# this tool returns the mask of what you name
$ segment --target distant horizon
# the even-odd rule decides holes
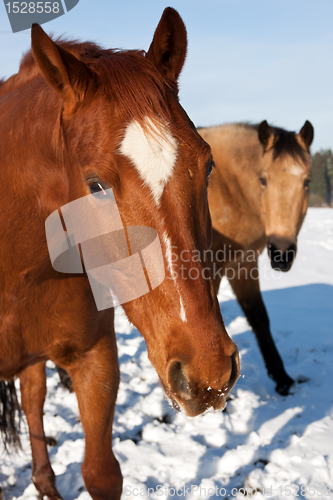
[[[333,17],[333,2],[329,0],[278,0],[269,2],[262,0],[206,0],[204,8],[200,0],[174,0],[171,4],[181,15],[188,31],[188,55],[180,80],[180,102],[196,126],[208,126],[234,122],[258,123],[265,119],[269,124],[298,132],[306,120],[310,120],[316,130],[311,152],[333,149],[333,70],[331,62],[333,43],[331,24]],[[98,4],[87,0],[80,0],[76,7],[61,17],[42,25],[47,33],[96,42],[107,48],[148,49],[163,10],[169,3],[152,0],[142,0],[139,5],[135,0],[127,0],[122,3],[99,0]],[[22,54],[30,48],[30,30],[12,34],[4,3],[0,8],[0,78],[7,78],[17,71]]]

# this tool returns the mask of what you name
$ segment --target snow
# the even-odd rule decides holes
[[[121,379],[114,424],[114,451],[120,463],[124,477],[124,489],[122,500],[142,498],[225,499],[249,497],[259,499],[333,498],[333,327],[333,209],[309,209],[299,237],[297,259],[289,273],[279,273],[271,270],[267,256],[260,257],[261,286],[271,322],[272,332],[288,372],[293,378],[307,380],[296,385],[291,396],[281,397],[274,392],[274,384],[267,376],[256,342],[227,282],[222,283],[219,298],[227,330],[239,347],[241,358],[241,377],[233,390],[225,412],[209,412],[193,419],[174,411],[167,402],[155,371],[148,359],[145,342],[136,329],[130,325],[120,307],[116,311],[116,326],[121,375]],[[62,389],[53,364],[48,362],[48,394],[45,406],[45,433],[56,440],[56,445],[49,447],[50,457],[57,479],[57,487],[65,500],[86,500],[90,498],[85,489],[80,469],[84,453],[84,439],[75,396]],[[0,480],[7,499],[35,500],[37,495],[31,480],[31,458],[27,430],[25,425],[22,434],[23,451],[16,455],[0,454]]]

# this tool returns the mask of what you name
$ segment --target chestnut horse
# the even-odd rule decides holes
[[[276,391],[283,395],[287,394],[293,381],[286,372],[283,363],[274,343],[270,330],[269,320],[259,287],[258,258],[263,249],[267,246],[273,269],[289,271],[296,254],[297,237],[306,213],[311,172],[309,150],[314,134],[312,125],[307,120],[298,134],[280,128],[272,127],[264,121],[259,125],[235,124],[199,129],[199,134],[211,145],[215,166],[209,183],[208,196],[213,228],[212,258],[208,258],[215,289],[217,293],[223,274],[227,277],[239,303],[256,337],[269,375],[276,383]]]
[[[210,246],[211,226],[207,198],[207,181],[212,161],[210,148],[199,135],[178,101],[177,83],[186,55],[187,39],[185,26],[176,10],[166,8],[158,25],[148,52],[104,50],[92,43],[53,42],[37,24],[32,27],[32,50],[22,60],[19,71],[0,86],[0,177],[3,190],[0,202],[1,237],[0,252],[0,331],[1,425],[11,424],[15,403],[11,378],[20,375],[22,404],[29,426],[33,464],[33,481],[42,498],[60,499],[45,446],[42,417],[45,394],[45,361],[50,359],[69,373],[77,396],[86,445],[82,473],[88,491],[94,500],[119,499],[122,491],[122,478],[119,465],[112,451],[112,422],[119,380],[113,308],[97,310],[87,274],[63,274],[52,269],[45,233],[45,222],[49,215],[64,205],[87,195],[112,188],[123,226],[147,226],[154,229],[159,237],[165,270],[165,280],[150,292],[123,305],[126,315],[145,337],[149,355],[164,388],[176,408],[183,408],[189,416],[195,416],[210,408],[219,409],[224,407],[227,395],[239,375],[238,350],[225,330],[212,282],[203,278],[191,283],[180,280],[171,250],[180,253],[183,249],[203,251]],[[203,264],[197,261],[200,272]]]

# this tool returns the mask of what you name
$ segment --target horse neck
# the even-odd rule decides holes
[[[212,214],[213,226],[223,234],[232,239],[236,238],[239,244],[246,246],[253,240],[260,239],[265,231],[261,221],[260,184],[258,179],[261,166],[262,149],[257,137],[257,131],[251,127],[231,125],[220,127],[210,136],[204,137],[211,145],[214,159],[216,166],[216,170],[209,185],[209,204]]]
[[[217,168],[219,176],[219,188],[221,193],[228,199],[237,200],[237,204],[245,209],[248,214],[252,212],[256,213],[260,210],[257,196],[260,192],[258,181],[262,157],[262,148],[258,140],[256,130],[251,127],[243,126],[227,126],[221,128],[219,139],[220,157],[217,163]]]

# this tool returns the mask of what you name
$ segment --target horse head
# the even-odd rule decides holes
[[[261,188],[262,220],[265,230],[269,255],[273,269],[280,270],[286,272],[291,268],[297,249],[297,237],[306,213],[308,202],[309,187],[311,179],[311,169],[309,149],[313,139],[314,131],[310,122],[306,121],[298,134],[270,126],[264,121],[258,126],[258,136],[263,148],[263,153],[259,178]]]
[[[210,148],[199,135],[178,100],[178,78],[185,60],[187,45],[186,29],[178,13],[169,7],[163,14],[148,52],[103,50],[92,44],[54,43],[37,24],[32,27],[32,51],[40,71],[52,91],[52,100],[57,96],[58,128],[53,134],[54,157],[63,163],[67,163],[66,173],[56,180],[54,208],[89,195],[112,191],[128,243],[130,228],[142,226],[152,228],[158,235],[166,278],[159,286],[149,286],[148,293],[122,304],[130,321],[138,328],[146,340],[149,356],[169,397],[176,409],[183,408],[189,416],[194,416],[210,408],[219,409],[225,407],[226,397],[239,376],[239,365],[237,348],[226,332],[211,281],[204,274],[204,266],[200,259],[194,263],[180,262],[183,250],[201,253],[211,245],[211,224],[207,200],[207,183],[212,161]]]

